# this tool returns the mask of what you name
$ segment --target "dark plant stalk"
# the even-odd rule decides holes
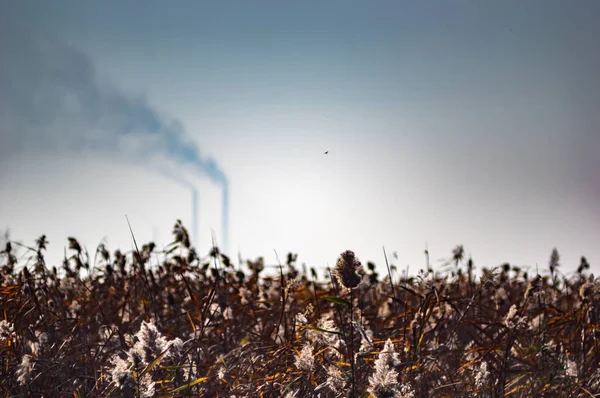
[[[353,330],[354,332],[353,321],[353,290],[355,289],[350,289],[350,335],[349,346],[351,365],[351,374],[352,390],[351,397],[354,398],[356,397],[355,373],[355,368],[354,349],[353,345],[354,339],[354,335]]]
[[[339,306],[334,306],[335,309],[338,316],[338,318],[341,328],[342,337],[345,342],[346,340],[346,330],[342,315],[340,311]],[[328,270],[331,282],[332,288],[336,286],[334,280],[333,276],[330,269],[328,267]],[[336,288],[335,294],[336,296],[339,294]]]
[[[383,247],[384,256],[388,273],[389,278],[392,289],[393,295],[394,293],[394,298],[397,298],[395,287],[393,281],[391,272],[386,252],[385,247]]]
[[[127,215],[125,215],[135,248],[135,252],[133,264],[137,263],[136,262],[136,258],[138,263],[141,270],[140,274],[147,291],[147,295],[152,307],[155,311],[154,315],[157,320],[159,319],[156,311],[156,307],[154,304],[154,300],[147,278],[144,265],[142,259],[132,228],[129,220]],[[148,305],[144,303],[145,312],[149,313]]]
[[[318,298],[316,290],[316,282],[314,277],[312,277],[312,284],[314,295],[314,299],[315,305],[319,319],[321,316],[321,310],[319,304]]]
[[[279,330],[282,322],[283,320],[286,302],[286,298],[284,282],[284,276],[281,263],[279,257],[277,253],[278,252],[274,250],[279,265],[280,273],[280,290],[282,305],[281,311],[275,334],[275,340],[276,340],[279,334]],[[285,335],[285,328],[284,330],[284,337]]]

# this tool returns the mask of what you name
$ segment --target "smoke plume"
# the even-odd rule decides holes
[[[89,57],[75,47],[46,35],[35,34],[32,30],[4,25],[0,29],[0,157],[22,153],[27,150],[41,150],[51,152],[91,151],[112,154],[125,154],[130,159],[136,159],[147,162],[166,158],[174,161],[197,175],[206,175],[223,189],[223,221],[228,222],[228,178],[213,158],[203,156],[197,146],[186,134],[181,122],[167,119],[143,99],[123,92],[99,78]],[[227,225],[223,224],[224,234],[226,239]],[[193,196],[195,188],[191,186]]]

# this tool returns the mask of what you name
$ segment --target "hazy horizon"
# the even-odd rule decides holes
[[[50,261],[60,262],[69,235],[81,240],[92,254],[104,236],[111,251],[132,249],[127,214],[139,244],[155,239],[160,246],[171,242],[171,229],[178,218],[192,231],[191,188],[198,188],[200,205],[198,240],[201,255],[208,253],[214,236],[219,246],[223,244],[222,188],[229,187],[229,228],[227,253],[232,259],[264,257],[269,264],[276,264],[274,250],[284,262],[287,252],[299,253],[298,262],[319,269],[334,264],[342,250],[354,250],[363,264],[373,260],[386,273],[382,245],[399,271],[410,265],[411,274],[424,267],[426,246],[434,269],[461,243],[479,268],[506,263],[546,269],[553,247],[559,249],[563,272],[573,272],[585,255],[595,273],[600,271],[600,94],[600,53],[597,44],[600,3],[592,1],[468,2],[318,2],[282,3],[273,1],[201,3],[197,2],[91,3],[64,0],[51,3],[0,1],[0,231],[10,228],[11,238],[29,245],[42,234],[48,235]]]

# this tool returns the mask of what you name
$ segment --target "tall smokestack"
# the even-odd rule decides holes
[[[222,220],[223,242],[223,251],[227,253],[228,251],[229,226],[229,184],[226,180],[223,185],[222,198]]]
[[[196,188],[192,188],[192,237],[191,239],[195,246],[197,251],[199,250],[200,240],[198,229],[198,217],[199,219],[198,210],[198,192]]]
[[[228,249],[229,211],[229,181],[223,170],[219,168],[216,162],[213,158],[202,159],[195,157],[197,158],[192,159],[193,165],[197,167],[196,171],[203,175],[208,176],[214,183],[219,184],[222,188],[222,220],[223,240],[219,246],[225,253]],[[186,156],[182,159],[186,160]]]
[[[181,167],[167,163],[160,164],[154,163],[148,161],[146,167],[187,188],[190,189],[192,210],[191,221],[191,227],[192,241],[195,247],[199,249],[201,240],[199,235],[200,213],[200,198],[198,189],[192,182],[193,179],[186,177],[190,172],[197,175],[208,176],[212,182],[218,184],[221,188],[221,198],[222,212],[221,216],[222,238],[218,245],[223,252],[227,252],[229,247],[229,205],[230,201],[229,186],[229,181],[223,172],[215,168],[214,160],[210,159],[205,163],[199,162],[195,162],[190,169],[190,162],[182,162]]]

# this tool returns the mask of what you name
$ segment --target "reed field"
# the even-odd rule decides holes
[[[173,242],[162,250],[152,243],[140,244],[130,252],[110,251],[102,244],[91,254],[75,239],[70,237],[63,264],[46,264],[44,254],[48,243],[44,235],[29,247],[7,240],[0,256],[0,391],[3,397],[371,397],[591,397],[600,395],[600,289],[585,258],[571,276],[561,273],[559,252],[551,250],[548,266],[526,269],[504,263],[494,267],[476,266],[459,245],[448,255],[448,264],[435,272],[426,268],[411,275],[390,264],[383,252],[381,265],[360,262],[360,253],[345,251],[325,271],[303,266],[292,252],[282,257],[280,264],[265,264],[263,259],[233,261],[214,247],[205,257],[196,252],[180,220],[173,226]]]

